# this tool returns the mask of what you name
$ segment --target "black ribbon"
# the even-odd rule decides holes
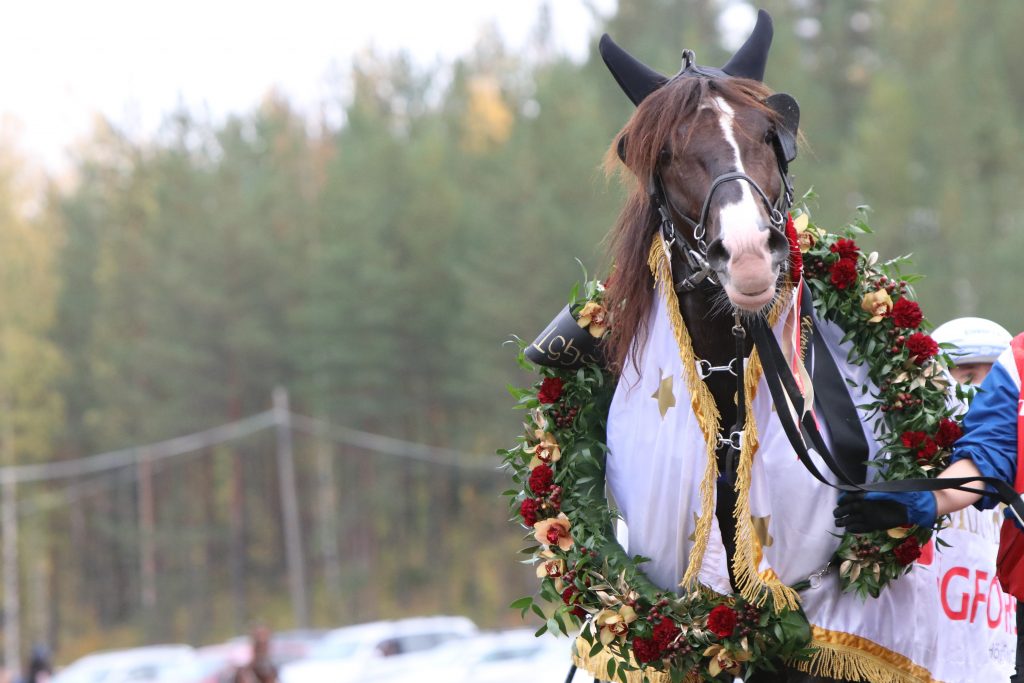
[[[812,416],[804,411],[804,399],[787,366],[785,358],[766,320],[759,318],[752,324],[752,335],[760,357],[766,381],[784,431],[798,458],[808,471],[820,482],[844,492],[886,492],[890,493],[950,490],[956,490],[993,497],[1008,505],[1020,522],[1024,525],[1024,498],[1005,482],[997,478],[982,476],[954,478],[916,478],[892,481],[880,481],[871,484],[854,481],[826,445]],[[811,454],[806,442],[809,441],[827,469],[838,479],[838,484],[831,483],[820,471]],[[995,491],[981,490],[965,485],[979,482],[990,486]],[[799,428],[793,417],[790,407],[790,403],[801,418]]]

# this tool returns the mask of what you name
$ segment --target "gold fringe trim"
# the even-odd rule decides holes
[[[706,447],[706,468],[700,486],[702,507],[694,535],[695,541],[685,573],[679,585],[690,590],[697,584],[697,576],[702,565],[713,523],[715,484],[718,474],[715,452],[721,417],[710,391],[698,375],[692,343],[683,320],[672,279],[671,266],[660,236],[652,240],[648,263],[666,305],[666,310],[676,338],[686,382],[691,398],[691,405],[704,438]]]
[[[805,661],[786,663],[791,667],[812,675],[876,683],[942,683],[932,678],[929,672],[906,657],[859,636],[842,632],[826,630],[812,625],[812,646],[815,650],[810,659]]]
[[[609,660],[622,661],[622,657],[617,657],[607,648],[603,649],[592,657],[587,654],[592,646],[584,639],[580,637],[576,641],[572,657],[575,665],[595,678],[604,681],[608,680],[607,668]],[[671,683],[670,676],[666,673],[645,667],[626,673],[626,683]],[[683,683],[698,683],[702,680],[698,673],[689,673]],[[638,666],[630,653],[629,662],[633,667]],[[616,683],[621,680],[616,678]]]
[[[748,601],[761,607],[771,595],[774,610],[779,613],[784,607],[793,610],[798,609],[799,597],[797,592],[780,581],[774,572],[766,576],[759,573],[758,567],[763,552],[755,532],[750,507],[750,490],[752,483],[752,470],[754,457],[759,447],[757,425],[752,404],[763,372],[756,347],[752,352],[744,374],[746,418],[736,484],[737,497],[734,509],[734,518],[737,522],[736,533],[736,550],[733,557],[733,572],[736,578],[738,592]],[[791,299],[792,286],[787,283],[767,317],[770,326],[774,327]]]

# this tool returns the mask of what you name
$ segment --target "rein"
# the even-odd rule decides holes
[[[954,490],[994,497],[1006,504],[1020,523],[1024,526],[1024,497],[1003,480],[984,476],[940,479],[917,478],[869,483],[858,482],[853,479],[825,443],[812,414],[804,409],[804,398],[787,367],[785,358],[774,335],[762,317],[754,322],[752,332],[755,345],[760,355],[768,388],[784,431],[798,458],[812,476],[828,486],[847,493],[862,492],[912,492]],[[815,453],[840,483],[834,484],[821,473],[813,458]],[[972,483],[981,483],[990,486],[994,491],[982,490],[965,486]],[[800,417],[799,427],[794,417],[794,413]]]

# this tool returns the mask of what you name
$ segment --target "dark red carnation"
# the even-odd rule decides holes
[[[578,589],[574,586],[570,585],[563,591],[561,597],[565,605],[573,607],[571,608],[570,613],[580,619],[586,618],[586,612],[578,603],[577,597],[579,593]]]
[[[537,514],[540,504],[538,500],[530,498],[523,500],[520,506],[519,512],[525,524],[531,527],[537,522]]]
[[[909,449],[916,449],[923,443],[927,436],[923,431],[905,431],[901,436],[901,442],[903,446]]]
[[[947,448],[951,446],[962,436],[963,432],[961,426],[956,420],[949,418],[941,418],[934,440],[940,448]]]
[[[923,318],[919,305],[915,302],[905,298],[901,298],[894,303],[891,313],[894,322],[897,327],[915,329],[919,326]]]
[[[924,333],[918,332],[910,336],[906,341],[906,346],[910,353],[911,358],[916,364],[921,365],[938,353],[939,348],[935,341],[928,335]]]
[[[676,623],[672,620],[668,618],[664,618],[654,627],[652,637],[657,645],[663,650],[667,648],[679,633],[679,629]]]
[[[856,262],[857,256],[860,250],[854,241],[846,238],[840,238],[835,243],[830,246],[830,251],[839,255],[841,260],[850,260]]]
[[[737,613],[731,608],[725,605],[719,605],[712,609],[708,617],[708,629],[717,635],[721,638],[726,638],[732,635],[737,622]]]
[[[661,659],[668,648],[679,634],[679,627],[674,621],[668,618],[662,618],[654,627],[651,638],[634,638],[633,643],[633,649],[634,655],[639,663],[643,664]]]
[[[926,438],[917,452],[917,459],[919,463],[925,463],[931,460],[938,451],[938,446],[934,440],[926,437]]]
[[[803,262],[801,250],[793,219],[791,214],[787,214],[787,219],[785,227],[785,233],[789,243],[790,250],[790,269],[791,279],[794,283],[799,281],[801,277],[803,268]]]
[[[893,550],[895,556],[900,564],[905,566],[910,564],[919,558],[921,554],[921,547],[915,536],[908,536],[903,542]]]
[[[544,404],[551,404],[557,402],[562,395],[563,387],[563,379],[555,377],[545,377],[542,382],[541,386],[538,393],[538,400]]]
[[[857,277],[857,270],[855,261],[848,259],[841,259],[831,265],[830,272],[830,282],[838,289],[845,289],[855,282]]]
[[[645,638],[635,638],[633,641],[633,654],[639,664],[646,664],[660,659],[661,650],[657,644],[653,639]]]
[[[553,471],[549,465],[545,464],[541,464],[534,468],[531,472],[529,479],[529,489],[538,495],[544,495],[550,492],[553,485]]]

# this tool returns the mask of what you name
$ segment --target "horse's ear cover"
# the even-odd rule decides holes
[[[797,155],[797,134],[799,126],[800,112],[798,103],[791,95],[784,93],[778,93],[770,96],[765,100],[765,104],[779,115],[781,128],[776,132],[777,152],[788,163],[793,161]]]
[[[755,26],[751,34],[745,42],[729,61],[720,69],[730,76],[763,81],[769,51],[773,37],[773,23],[771,17],[764,9],[758,10]]]
[[[652,69],[630,55],[613,41],[608,34],[604,34],[600,40],[599,49],[602,58],[618,84],[634,105],[638,105],[651,93],[663,86],[669,79],[660,73]]]
[[[720,69],[698,66],[685,61],[682,70],[672,78],[685,76],[738,77],[762,81],[773,36],[773,24],[770,15],[763,10],[759,10],[755,27],[746,41],[727,63]],[[639,61],[615,43],[608,34],[603,34],[599,43],[599,50],[603,60],[620,87],[636,107],[649,95],[669,82],[669,78]]]

